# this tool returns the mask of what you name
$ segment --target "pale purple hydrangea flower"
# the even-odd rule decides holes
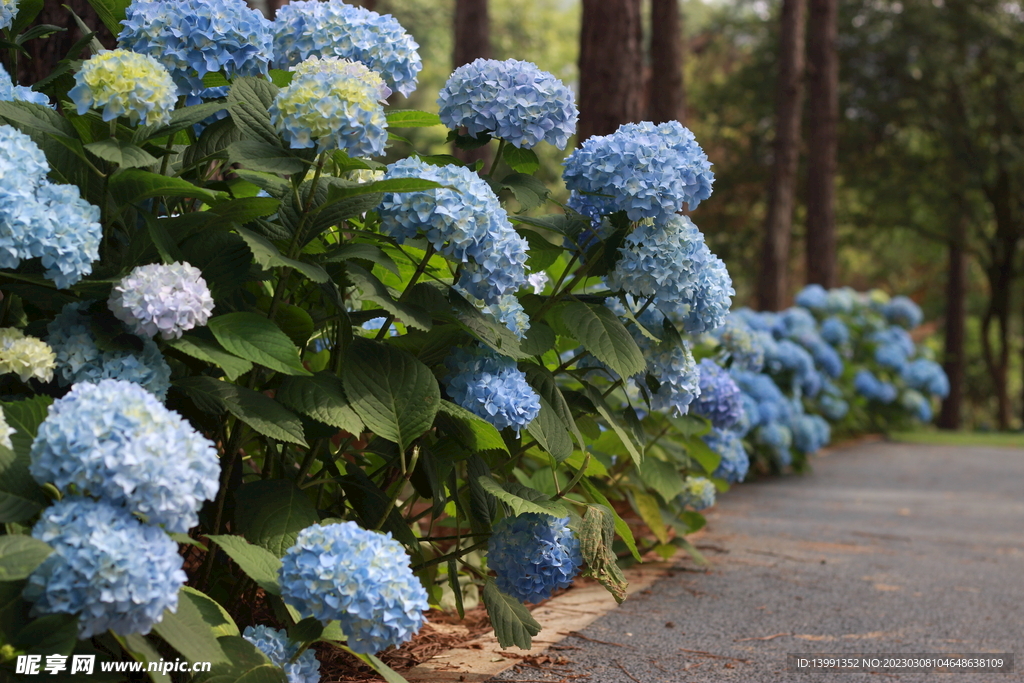
[[[134,332],[140,336],[153,337],[158,334],[164,339],[180,338],[185,331],[206,325],[214,307],[214,301],[200,270],[187,263],[174,263],[168,265],[152,264],[137,267],[114,287],[108,301],[108,308]]]

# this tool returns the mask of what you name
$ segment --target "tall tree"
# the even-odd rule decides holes
[[[800,147],[800,128],[804,89],[803,85],[806,0],[782,0],[776,92],[776,115],[773,170],[770,183],[768,212],[766,216],[758,298],[759,307],[766,310],[779,310],[786,305],[792,221],[794,212],[796,180]]]
[[[492,54],[488,0],[456,0],[454,16],[454,34],[453,69],[480,58],[491,58]],[[454,155],[464,162],[471,163],[481,160],[488,164],[491,157],[490,147],[483,147],[470,150],[454,148]]]
[[[966,365],[966,347],[965,340],[967,273],[967,220],[962,207],[963,202],[955,202],[951,205],[955,212],[952,222],[948,251],[948,270],[946,288],[945,335],[945,355],[943,366],[949,381],[950,392],[943,402],[937,425],[942,429],[957,430],[961,425]]]
[[[578,136],[581,141],[593,135],[611,134],[623,123],[641,120],[643,113],[641,0],[583,0],[580,54],[579,60],[580,86]]]
[[[807,41],[808,99],[808,139],[806,205],[807,209],[806,248],[807,281],[831,288],[836,285],[836,248],[835,185],[838,138],[837,130],[839,106],[838,96],[839,66],[837,47],[838,0],[809,0],[808,36]]]
[[[647,89],[647,118],[657,124],[673,120],[684,122],[686,113],[685,87],[683,70],[684,52],[684,40],[681,29],[679,0],[651,0],[651,36],[650,57],[652,77]]]

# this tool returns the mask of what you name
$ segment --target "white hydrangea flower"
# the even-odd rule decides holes
[[[14,328],[0,329],[0,374],[17,373],[22,382],[26,382],[33,377],[47,383],[52,380],[56,362],[55,353],[50,346],[38,338],[25,336],[21,331]]]
[[[108,301],[108,308],[139,336],[153,337],[158,333],[165,339],[180,338],[183,332],[206,324],[214,306],[213,298],[200,270],[187,263],[176,263],[167,265],[154,264],[137,267],[114,288]]]
[[[9,450],[13,450],[13,444],[10,437],[17,431],[8,425],[5,415],[1,409],[0,411],[0,444]]]

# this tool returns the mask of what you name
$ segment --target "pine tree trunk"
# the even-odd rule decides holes
[[[23,55],[19,58],[18,81],[23,85],[31,85],[50,75],[59,61],[65,57],[72,46],[83,36],[71,14],[64,5],[68,5],[90,28],[97,32],[97,39],[107,48],[114,48],[117,39],[105,27],[87,0],[45,0],[42,10],[32,25],[49,24],[69,29],[43,38],[29,41],[24,45],[31,58],[27,58]],[[86,59],[90,54],[87,48],[79,58]]]
[[[651,0],[651,43],[650,52],[652,76],[648,89],[647,118],[657,124],[674,120],[685,122],[685,88],[683,68],[684,62],[684,39],[681,28],[679,0]]]
[[[806,247],[807,281],[828,288],[836,286],[835,180],[837,163],[838,86],[839,70],[837,47],[838,0],[809,0],[807,55],[809,112],[807,174],[807,214]]]
[[[490,38],[490,28],[488,6],[488,0],[456,0],[454,16],[454,36],[453,69],[472,62],[479,58],[490,58],[492,53]],[[484,168],[488,167],[493,154],[492,145],[472,150],[454,149],[454,156],[467,163],[474,163],[480,160],[484,162]]]
[[[641,0],[583,0],[580,54],[580,84],[578,137],[580,141],[594,135],[612,134],[622,123],[639,121],[643,114],[643,84]]]
[[[956,430],[960,428],[961,420],[966,363],[965,332],[966,310],[965,306],[967,277],[966,238],[966,219],[961,215],[954,219],[949,247],[947,284],[946,292],[945,337],[945,357],[943,366],[949,381],[949,395],[943,402],[937,425],[942,429]]]
[[[764,244],[758,296],[759,307],[765,310],[779,310],[786,305],[791,231],[795,200],[795,190],[800,148],[800,127],[803,98],[804,49],[806,0],[783,0],[782,6],[776,96],[776,131],[774,145],[774,159],[769,194],[769,205],[765,223]]]

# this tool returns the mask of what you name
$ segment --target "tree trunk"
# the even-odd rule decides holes
[[[803,97],[804,47],[806,0],[783,0],[782,6],[776,94],[776,131],[774,145],[774,160],[769,192],[769,204],[766,219],[758,298],[760,308],[767,310],[779,310],[786,305],[790,243],[800,142],[800,126]]]
[[[453,68],[468,64],[479,58],[491,58],[492,52],[490,38],[490,28],[488,6],[488,0],[456,0],[454,16],[454,35]],[[489,166],[493,153],[491,145],[471,150],[454,149],[454,156],[467,163],[484,162],[484,167]]]
[[[680,16],[679,0],[651,0],[651,44],[650,51],[652,78],[648,88],[647,118],[653,122],[660,123],[675,120],[685,122],[686,107],[683,65],[684,55]]]
[[[809,0],[807,55],[809,112],[807,174],[807,213],[806,246],[807,281],[830,289],[836,285],[835,181],[837,162],[838,89],[839,71],[837,47],[837,0]]]
[[[114,48],[117,39],[105,27],[87,0],[45,0],[42,10],[32,25],[49,24],[69,29],[45,38],[28,41],[25,46],[31,58],[20,57],[17,78],[21,85],[31,85],[47,77],[75,43],[83,36],[69,11],[64,7],[65,3],[81,18],[86,25],[97,32],[97,38],[106,48]],[[90,53],[87,48],[79,58],[87,59]]]
[[[946,291],[945,336],[945,357],[943,366],[949,380],[949,396],[943,400],[942,407],[938,420],[938,426],[942,429],[955,430],[960,428],[966,365],[965,332],[966,310],[965,306],[967,279],[966,239],[967,235],[966,219],[962,213],[953,220],[949,246],[948,276]]]
[[[611,134],[623,123],[640,121],[643,110],[642,96],[643,92],[641,0],[583,0],[583,6],[579,63],[580,85],[578,139],[582,141],[591,136]]]

